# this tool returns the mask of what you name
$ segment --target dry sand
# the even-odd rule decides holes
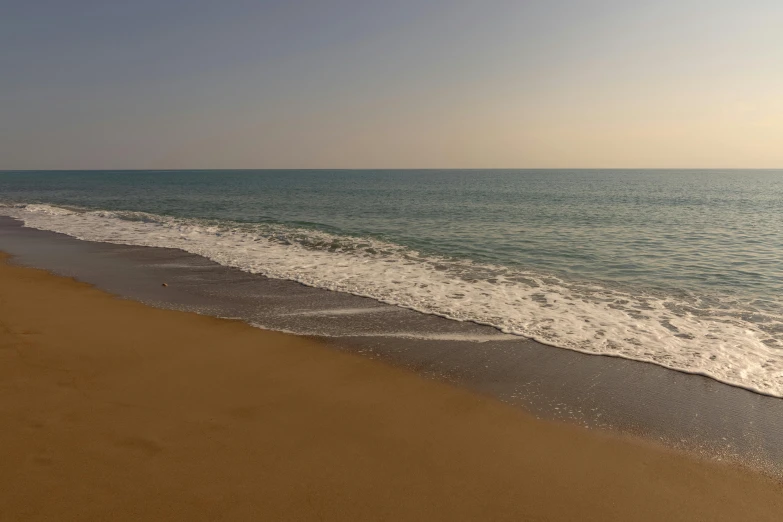
[[[732,465],[704,461],[642,441],[538,420],[501,403],[364,358],[339,352],[310,339],[259,330],[237,322],[154,308],[110,296],[87,285],[39,271],[0,263],[0,520],[702,520],[782,520],[783,486],[772,479]]]

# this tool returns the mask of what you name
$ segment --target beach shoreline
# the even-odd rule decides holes
[[[337,351],[311,339],[256,329],[240,322],[150,307],[111,296],[91,286],[34,269],[4,263],[0,267],[0,297],[4,391],[0,408],[5,419],[1,444],[5,465],[0,480],[0,515],[13,520],[70,519],[233,519],[251,517],[298,519],[475,519],[692,520],[775,519],[783,508],[783,491],[779,482],[734,465],[704,460],[648,442],[533,418],[517,408],[362,357]]]
[[[233,318],[264,329],[306,335],[335,349],[374,359],[510,404],[540,418],[640,437],[713,460],[735,462],[780,478],[783,459],[783,401],[722,384],[708,378],[687,374],[636,361],[588,355],[547,346],[516,336],[505,336],[494,328],[422,314],[357,296],[308,287],[295,282],[271,279],[220,265],[199,256],[178,250],[84,241],[56,233],[27,228],[11,218],[0,218],[0,249],[14,255],[12,263],[42,269],[94,285],[97,289],[159,308],[190,311],[209,316]]]

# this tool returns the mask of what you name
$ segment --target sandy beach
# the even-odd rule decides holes
[[[238,322],[155,308],[117,298],[79,282],[7,263],[0,264],[0,462],[0,520],[741,520],[778,520],[783,510],[783,486],[772,479],[736,466],[703,460],[640,440],[536,419],[516,408],[361,357],[336,351],[311,339],[260,330]]]

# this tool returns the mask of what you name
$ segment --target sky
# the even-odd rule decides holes
[[[351,168],[783,168],[783,0],[528,0],[246,0],[0,0],[0,169]]]

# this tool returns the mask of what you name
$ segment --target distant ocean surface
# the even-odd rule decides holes
[[[174,171],[0,172],[0,214],[20,218],[28,227],[59,232],[90,241],[178,248],[242,270],[357,295],[461,321],[474,321],[558,347],[650,362],[681,371],[700,374],[764,394],[783,397],[783,171],[571,170],[488,170],[322,171]]]

